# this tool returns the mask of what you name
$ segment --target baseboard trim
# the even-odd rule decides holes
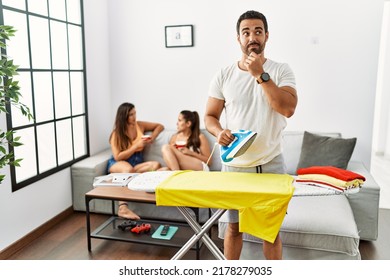
[[[69,207],[62,212],[57,215],[31,232],[26,235],[9,246],[1,251],[0,252],[0,260],[6,260],[14,254],[28,245],[33,241],[39,237],[44,233],[74,213],[73,207]]]

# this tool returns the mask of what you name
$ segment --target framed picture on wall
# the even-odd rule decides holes
[[[172,26],[165,26],[165,42],[166,48],[183,47],[192,47],[194,46],[193,39],[193,25],[174,25]]]

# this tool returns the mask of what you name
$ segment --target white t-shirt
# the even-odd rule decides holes
[[[226,128],[233,131],[242,129],[257,132],[257,137],[246,153],[225,164],[230,166],[243,167],[251,167],[265,164],[281,153],[282,130],[286,127],[286,118],[271,108],[261,86],[249,72],[241,70],[236,63],[218,71],[211,82],[209,90],[209,96],[215,98],[225,101]],[[273,81],[278,86],[289,86],[295,89],[295,77],[290,67],[284,63],[278,63],[268,59],[263,65],[264,71],[268,73]]]

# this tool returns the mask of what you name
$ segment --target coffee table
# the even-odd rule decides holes
[[[154,204],[156,203],[156,198],[154,193],[149,193],[141,191],[137,191],[131,190],[126,187],[103,187],[97,187],[85,194],[86,212],[87,237],[88,247],[88,251],[92,251],[91,239],[93,238],[120,241],[145,244],[182,248],[188,240],[188,238],[193,232],[190,226],[185,222],[178,222],[149,219],[142,219],[140,222],[152,224],[152,231],[149,233],[136,234],[118,229],[118,225],[125,220],[115,216],[115,201],[124,201]],[[90,209],[89,204],[92,199],[110,200],[112,203],[112,216],[108,220],[91,232],[90,213]],[[155,239],[151,237],[152,233],[162,224],[167,224],[179,227],[179,229],[171,240]],[[194,246],[191,247],[191,250],[196,250],[196,258],[200,259],[201,242],[197,242]],[[195,213],[195,219],[198,224],[199,222],[199,208],[190,207],[189,209]]]

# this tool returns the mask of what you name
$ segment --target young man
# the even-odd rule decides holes
[[[297,95],[295,87],[295,78],[293,72],[287,64],[278,63],[266,58],[264,52],[269,35],[267,22],[264,15],[256,11],[247,11],[239,17],[237,24],[237,39],[242,51],[241,60],[217,72],[210,85],[205,117],[205,123],[207,130],[215,136],[220,145],[227,146],[234,138],[232,131],[242,129],[257,132],[257,137],[246,153],[223,165],[222,171],[262,173],[285,173],[281,144],[282,131],[286,125],[286,118],[293,116],[297,103]],[[238,211],[229,209],[228,214],[229,222],[224,241],[225,255],[227,259],[239,259],[242,247],[242,234],[239,230],[238,217]],[[282,243],[278,235],[273,243],[263,241],[263,252],[267,259],[282,259]],[[226,119],[226,129],[221,126],[220,119],[223,109],[225,109]]]

